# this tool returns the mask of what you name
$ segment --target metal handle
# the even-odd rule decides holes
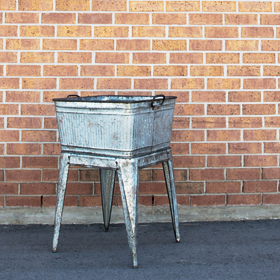
[[[72,98],[73,97],[80,98],[80,96],[78,95],[68,95],[67,98]]]
[[[151,104],[152,109],[153,108],[157,107],[162,106],[165,100],[165,96],[162,94],[154,96],[152,101]],[[156,101],[161,101],[156,99],[158,98],[162,98],[162,102],[160,103],[155,106],[154,103]]]

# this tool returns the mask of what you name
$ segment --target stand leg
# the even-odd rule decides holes
[[[59,175],[58,190],[56,207],[54,225],[53,249],[53,252],[56,252],[57,250],[59,236],[59,232],[62,218],[64,199],[65,195],[66,185],[69,167],[69,154],[62,153],[60,159],[60,168]]]
[[[102,199],[103,219],[104,223],[105,231],[108,231],[110,221],[112,206],[112,201],[114,188],[115,178],[115,170],[101,169],[100,170],[101,189]]]
[[[175,187],[175,183],[173,171],[173,169],[172,156],[170,152],[170,159],[166,162],[162,162],[164,172],[167,190],[170,206],[171,214],[176,242],[180,242],[179,223],[178,216],[177,203]]]
[[[139,175],[138,164],[137,160],[129,159],[120,159],[118,162],[119,167],[118,172],[119,181],[125,221],[128,240],[129,245],[132,257],[133,268],[137,268],[138,264],[137,259],[137,235],[138,213],[138,191]]]

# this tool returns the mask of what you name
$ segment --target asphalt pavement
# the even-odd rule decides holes
[[[53,227],[45,225],[29,225],[23,226],[1,225],[0,230],[1,234],[0,243],[0,279],[10,280],[31,279],[41,280],[48,279],[68,279],[156,279],[263,279],[280,279],[280,220],[264,220],[260,221],[180,223],[181,243],[175,243],[172,225],[168,223],[139,224],[138,233],[138,269],[132,269],[125,228],[124,224],[112,224],[108,232],[104,232],[103,226],[99,224],[89,225],[61,225],[60,238],[57,254],[51,251],[53,232]]]

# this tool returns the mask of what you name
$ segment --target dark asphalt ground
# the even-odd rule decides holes
[[[111,225],[109,232],[104,232],[102,225],[62,225],[59,245],[57,254],[51,251],[53,227],[42,225],[12,226],[0,226],[1,236],[0,243],[0,279],[34,279],[38,280],[49,279],[138,279],[256,279],[280,279],[280,220],[268,220],[264,221],[180,223],[181,243],[175,243],[172,227],[170,223],[143,224],[139,225],[138,261],[139,269],[132,269],[124,224]]]

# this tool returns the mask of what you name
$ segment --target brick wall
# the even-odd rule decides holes
[[[280,175],[279,160],[279,133],[280,119],[278,115],[280,98],[279,83],[280,67],[278,63],[280,59],[280,2],[266,1],[175,1],[83,0],[0,0],[0,205],[4,207],[48,207],[55,206],[60,148],[52,97],[65,97],[70,94],[88,95],[99,94],[177,95],[177,99],[172,138],[178,202],[183,205],[203,206],[280,204],[278,179]],[[97,170],[70,168],[65,206],[95,206],[101,204],[99,179]],[[152,169],[142,170],[140,174],[140,205],[159,205],[167,203],[163,174],[159,165]],[[121,205],[119,191],[117,186],[114,204]]]

